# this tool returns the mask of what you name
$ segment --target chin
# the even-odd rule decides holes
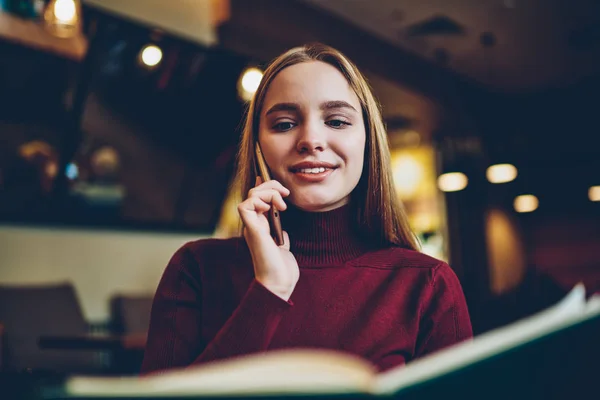
[[[329,196],[316,196],[294,196],[290,199],[292,203],[295,206],[305,211],[314,212],[320,212],[330,210],[339,206],[343,204],[342,199],[332,198]]]

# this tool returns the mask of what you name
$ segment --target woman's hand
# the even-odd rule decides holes
[[[243,233],[251,254],[256,278],[260,283],[272,292],[287,301],[291,295],[299,278],[299,268],[296,260],[289,250],[290,246],[288,233],[283,231],[284,244],[278,247],[271,235],[267,216],[272,204],[281,212],[287,208],[283,198],[289,195],[289,190],[282,185],[278,181],[272,180],[262,183],[261,177],[257,177],[257,185],[249,191],[248,198],[238,205],[238,211],[244,225]]]

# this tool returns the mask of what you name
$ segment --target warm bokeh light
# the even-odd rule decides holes
[[[141,60],[144,65],[151,68],[157,66],[162,60],[163,56],[163,52],[158,46],[154,45],[147,45],[141,50],[140,57]]]
[[[48,158],[56,157],[56,152],[53,147],[46,142],[38,140],[27,142],[19,146],[18,151],[19,155],[26,159],[31,159],[37,155],[42,155]]]
[[[58,173],[58,164],[55,162],[50,162],[48,163],[47,163],[44,169],[44,173],[50,178],[52,178],[52,179],[56,177]]]
[[[408,219],[409,224],[421,242],[423,251],[427,254],[439,258],[445,258],[444,238],[441,231],[444,216],[442,215],[440,202],[441,198],[437,185],[436,152],[432,145],[425,143],[418,146],[418,139],[411,144],[403,141],[401,145],[397,144],[391,150],[391,165],[396,196],[403,202]],[[419,134],[413,131],[417,135],[411,139],[417,139]]]
[[[525,213],[535,211],[539,205],[539,201],[537,197],[529,194],[530,195],[521,195],[516,197],[514,201],[514,208],[517,212],[521,213]]]
[[[407,131],[401,135],[402,144],[405,146],[411,146],[416,147],[420,145],[421,143],[421,134],[418,132],[414,130],[409,130]]]
[[[96,176],[105,178],[111,176],[113,176],[118,173],[120,166],[120,156],[115,148],[108,146],[104,146],[94,151],[90,158],[90,165],[91,169]]]
[[[53,35],[62,38],[68,38],[76,36],[81,33],[81,6],[79,0],[50,0],[47,4],[43,14],[43,19],[45,27]]]
[[[260,69],[256,68],[248,68],[242,73],[240,83],[240,96],[245,100],[250,100],[258,88],[262,79],[263,73]]]
[[[593,186],[589,188],[588,194],[589,200],[595,202],[599,202],[600,200],[600,186]]]
[[[407,154],[393,158],[392,163],[393,175],[394,181],[398,195],[402,198],[413,196],[416,192],[423,177],[424,173],[423,168],[415,158]]]
[[[445,192],[453,192],[463,190],[468,184],[468,180],[467,176],[463,173],[460,172],[444,173],[438,177],[438,185],[439,189]]]
[[[76,6],[74,0],[57,0],[54,6],[53,13],[57,20],[64,23],[68,23],[73,21],[76,17]]]
[[[518,173],[517,169],[514,165],[510,164],[497,164],[489,167],[486,172],[486,176],[489,182],[497,184],[500,183],[504,183],[512,181],[516,178]]]

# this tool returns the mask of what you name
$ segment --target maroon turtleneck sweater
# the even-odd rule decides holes
[[[282,224],[290,236],[291,250],[300,266],[300,278],[289,301],[285,301],[271,292],[255,280],[250,254],[243,238],[224,239],[208,239],[187,243],[173,256],[163,275],[155,295],[142,373],[192,365],[240,355],[292,347],[336,349],[365,357],[382,371],[471,337],[472,332],[468,311],[460,284],[455,274],[447,264],[418,252],[397,247],[375,248],[360,238],[351,223],[350,205],[326,213],[307,213],[291,207],[282,214]]]

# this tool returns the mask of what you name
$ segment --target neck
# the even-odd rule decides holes
[[[346,261],[357,257],[369,250],[369,245],[361,237],[356,225],[356,216],[351,205],[347,204],[336,209],[324,212],[307,212],[289,204],[287,211],[281,213],[283,229],[287,231],[290,237],[290,249],[301,267],[320,266],[333,266],[342,264]]]

